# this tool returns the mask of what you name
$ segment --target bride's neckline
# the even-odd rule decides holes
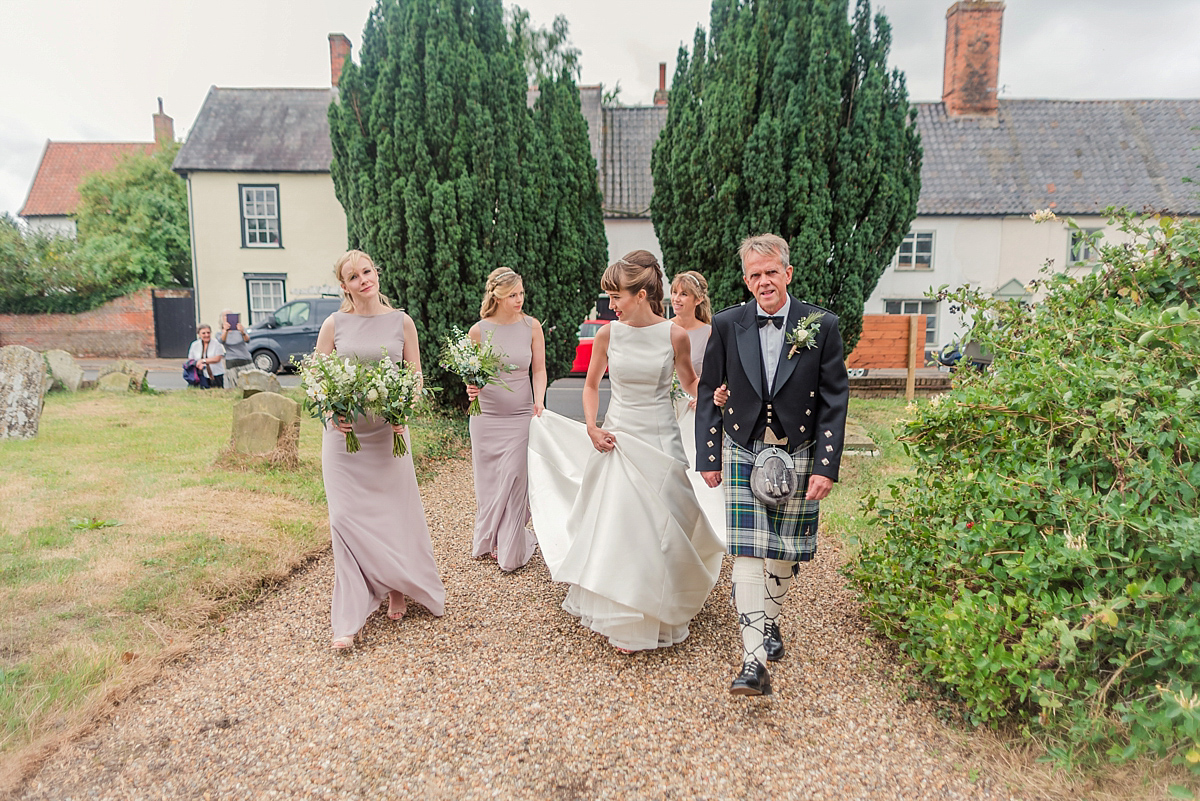
[[[656,323],[652,323],[641,326],[636,326],[621,320],[614,321],[632,329],[647,329],[666,323],[671,323],[671,321],[665,319]]]

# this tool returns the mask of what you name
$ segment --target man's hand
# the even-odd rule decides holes
[[[818,501],[824,499],[830,494],[834,482],[826,476],[811,475],[808,482],[808,488],[805,500]]]
[[[708,487],[714,488],[720,485],[722,481],[722,475],[721,471],[701,471],[700,474]]]

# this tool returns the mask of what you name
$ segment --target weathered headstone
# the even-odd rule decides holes
[[[141,391],[146,381],[148,370],[135,362],[123,359],[105,365],[99,370],[98,379],[102,379],[112,373],[122,373],[129,376],[134,390]]]
[[[84,373],[70,353],[62,350],[49,350],[43,354],[49,367],[53,380],[53,386],[61,387],[70,392],[75,392],[79,390],[83,380]]]
[[[37,435],[47,384],[45,377],[48,369],[40,353],[18,345],[0,347],[0,439],[10,438],[29,439]]]
[[[235,419],[233,427],[233,437],[235,448],[242,453],[251,454],[266,454],[276,449],[283,424],[279,418],[264,412],[251,412]]]
[[[275,375],[258,369],[244,368],[237,373],[237,387],[243,391],[243,397],[248,398],[258,393],[268,392],[277,394],[281,392],[281,386]]]
[[[298,440],[300,421],[300,404],[280,394],[269,392],[259,392],[233,405],[232,441],[234,449],[242,453],[260,455],[274,452],[280,457],[298,460]]]
[[[133,386],[133,378],[124,372],[113,372],[100,377],[97,382],[97,389],[108,392],[129,392]]]
[[[233,414],[235,423],[240,417],[253,413],[260,412],[271,414],[279,419],[286,425],[300,420],[300,404],[280,394],[267,392],[262,392],[236,403],[233,408]]]

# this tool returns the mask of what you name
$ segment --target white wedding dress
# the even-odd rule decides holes
[[[547,410],[531,422],[529,446],[529,497],[537,538],[554,580],[571,584],[563,608],[618,647],[636,651],[677,644],[688,636],[688,623],[701,609],[718,576],[724,549],[699,505],[689,479],[683,446],[670,395],[674,357],[670,334],[672,323],[666,321],[639,329],[620,322],[611,323],[608,352],[611,401],[602,427],[614,434],[617,447],[605,454],[595,450],[584,426]]]

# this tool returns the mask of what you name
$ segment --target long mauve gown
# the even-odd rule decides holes
[[[416,480],[411,450],[400,459],[392,455],[392,428],[386,422],[358,416],[353,427],[362,444],[359,453],[347,454],[344,434],[327,426],[322,441],[322,469],[328,503],[335,572],[331,614],[334,638],[354,635],[392,590],[399,590],[439,617],[444,613],[445,591],[434,560],[430,537]],[[386,346],[390,357],[399,362],[404,349],[403,312],[397,311],[374,316],[334,313],[336,354],[373,362],[379,359],[381,346]]]
[[[533,398],[529,372],[532,356],[532,320],[526,317],[513,323],[501,325],[485,320],[479,322],[481,337],[485,342],[490,334],[492,343],[514,369],[496,376],[505,386],[489,384],[480,393],[481,414],[470,417],[470,428],[477,510],[472,556],[479,557],[496,550],[498,564],[503,570],[512,571],[527,564],[537,543],[533,533],[525,527],[529,519],[528,502],[527,454]]]
[[[726,539],[725,502],[724,486],[709,488],[697,471],[689,470],[689,477],[698,500],[714,531],[723,543]],[[696,444],[695,435],[695,410],[691,409],[687,399],[675,400],[675,412],[681,431],[686,458],[689,465],[695,465]],[[706,346],[712,329],[710,324],[706,324],[687,332],[690,340],[691,361],[698,377],[702,370]],[[707,402],[712,403],[711,396]]]

